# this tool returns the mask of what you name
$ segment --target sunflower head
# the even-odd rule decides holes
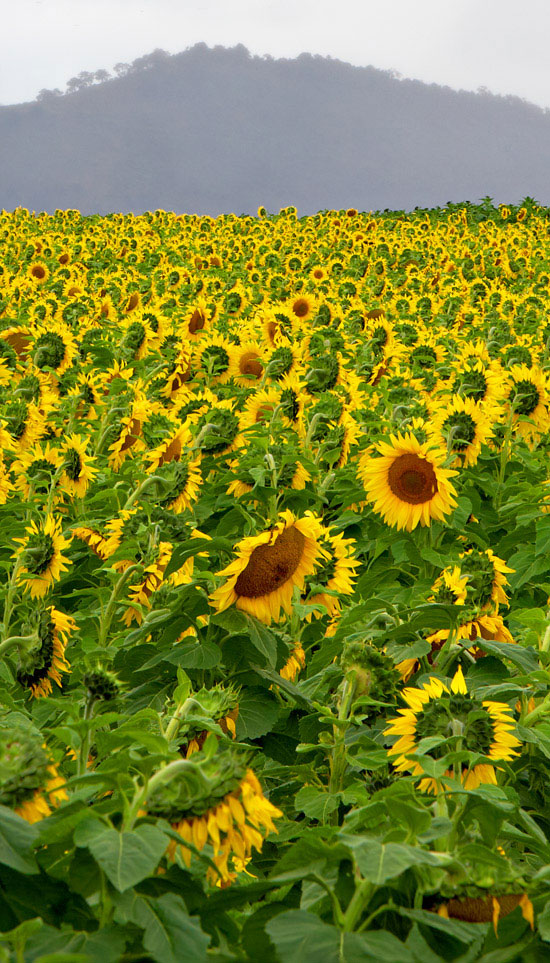
[[[405,688],[402,694],[408,708],[400,710],[400,716],[389,720],[385,735],[399,737],[388,752],[398,772],[410,771],[415,776],[424,776],[422,762],[411,759],[409,754],[416,752],[422,739],[437,737],[439,741],[426,753],[432,758],[442,758],[448,751],[463,750],[486,757],[488,761],[461,768],[460,778],[466,789],[475,788],[481,783],[496,783],[494,763],[512,760],[521,744],[513,733],[514,725],[511,709],[506,704],[488,700],[481,702],[468,692],[462,669],[459,667],[449,687],[439,679],[433,677],[420,688]],[[438,781],[429,777],[421,779],[420,788],[432,792],[438,792]]]

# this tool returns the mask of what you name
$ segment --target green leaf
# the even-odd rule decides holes
[[[372,838],[339,834],[338,838],[343,842],[348,845],[354,856],[362,875],[371,882],[377,885],[381,885],[387,881],[400,875],[411,866],[422,865],[437,867],[443,867],[453,861],[451,857],[443,853],[434,853],[415,847],[403,844],[391,843],[384,844]]]
[[[295,809],[299,812],[304,812],[308,817],[322,821],[324,821],[329,814],[333,812],[338,808],[340,801],[340,794],[331,794],[314,786],[305,786],[297,792],[295,799]]]
[[[266,924],[266,930],[274,943],[281,963],[345,963],[416,963],[414,956],[406,946],[389,932],[373,932],[363,935],[352,933],[342,933],[335,927],[323,922],[315,915],[303,910],[291,910],[277,916]]]
[[[38,834],[38,830],[34,824],[30,824],[6,807],[0,805],[0,863],[25,874],[35,874],[39,872],[32,849],[33,845]]]
[[[154,872],[167,846],[168,840],[164,833],[157,827],[145,824],[130,832],[119,832],[114,829],[106,829],[89,839],[87,845],[96,861],[119,892],[123,892],[136,884]]]
[[[485,923],[467,923],[452,919],[447,919],[438,915],[437,913],[424,910],[419,910],[409,909],[405,907],[398,907],[397,910],[402,916],[435,929],[439,930],[463,943],[468,944],[478,940],[480,935],[484,933],[487,929],[489,924]]]
[[[134,922],[145,929],[143,943],[145,948],[158,963],[205,963],[208,959],[207,949],[211,938],[201,930],[199,921],[188,914],[183,898],[172,893],[167,893],[156,899],[146,897],[138,898],[134,906]]]
[[[236,725],[236,732],[238,740],[247,739],[256,739],[271,731],[277,720],[279,711],[279,704],[273,695],[266,689],[252,687],[243,691],[239,704],[239,713]]]

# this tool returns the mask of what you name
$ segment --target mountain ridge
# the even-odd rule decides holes
[[[199,44],[174,56],[158,51],[137,60],[119,75],[58,96],[43,91],[40,100],[0,108],[0,207],[52,211],[58,208],[77,208],[85,214],[160,209],[207,214],[254,213],[260,204],[273,211],[293,203],[302,215],[328,208],[355,207],[362,210],[411,209],[491,196],[495,202],[515,202],[528,195],[549,204],[550,112],[516,97],[463,91],[396,77],[390,72],[305,53],[292,60],[251,56],[243,46],[223,48]]]

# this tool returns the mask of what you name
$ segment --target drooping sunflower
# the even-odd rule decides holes
[[[74,434],[66,437],[60,451],[64,457],[64,468],[60,481],[60,487],[71,497],[84,498],[90,484],[98,473],[98,469],[94,465],[95,457],[88,455],[86,451],[89,439]]]
[[[47,748],[43,743],[42,738],[36,731],[20,724],[14,725],[7,718],[0,727],[0,771],[2,775],[0,782],[0,804],[11,809],[29,823],[35,823],[51,814],[52,809],[68,798],[64,785],[65,781],[59,774]]]
[[[70,366],[78,353],[77,347],[70,328],[60,320],[38,325],[34,334],[33,343],[33,355],[34,365],[41,370],[46,368],[53,369],[58,376],[62,375]]]
[[[148,609],[151,607],[150,599],[152,594],[159,588],[163,580],[164,572],[171,559],[173,546],[170,542],[159,542],[156,558],[144,569],[142,578],[139,583],[130,586],[129,593],[129,602],[138,604]],[[140,609],[134,605],[130,604],[123,616],[124,623],[128,627],[134,619],[140,625],[143,619]]]
[[[359,461],[359,475],[367,493],[368,500],[372,502],[374,511],[381,515],[387,524],[411,531],[419,524],[429,527],[432,519],[443,521],[456,505],[456,491],[449,479],[458,472],[441,467],[446,455],[439,449],[432,448],[428,442],[420,443],[411,432],[406,435],[390,435],[390,443],[382,442],[376,447],[381,457],[366,456]]]
[[[447,447],[449,452],[456,456],[453,464],[458,467],[463,466],[472,466],[477,462],[482,446],[493,434],[491,420],[480,406],[471,398],[454,395],[449,403],[435,410],[428,432],[440,449]]]
[[[291,511],[287,510],[280,515],[281,519],[269,530],[256,536],[250,536],[240,541],[236,546],[237,558],[218,574],[226,578],[225,582],[211,594],[211,602],[220,612],[233,604],[269,625],[272,620],[279,621],[281,610],[290,615],[292,609],[292,598],[294,586],[302,590],[306,576],[312,574],[315,561],[320,551],[319,540],[323,532],[322,523],[309,511],[301,518],[296,518]]]
[[[265,796],[256,775],[232,752],[226,751],[198,766],[192,794],[186,788],[185,783],[165,785],[147,800],[147,813],[166,818],[181,838],[182,842],[171,841],[167,851],[168,859],[175,860],[178,849],[186,866],[191,866],[192,853],[186,842],[200,852],[209,846],[215,868],[207,871],[207,879],[214,884],[220,881],[227,886],[243,871],[254,850],[260,851],[268,832],[278,832],[273,820],[283,815]]]
[[[69,546],[71,539],[65,539],[61,531],[61,519],[50,514],[38,523],[32,522],[26,529],[26,536],[13,539],[21,544],[12,557],[17,559],[17,581],[24,586],[25,590],[30,592],[32,598],[43,597],[50,589],[54,582],[58,580],[72,562],[61,553]]]
[[[198,342],[194,352],[193,365],[200,377],[211,385],[226,384],[231,375],[230,367],[234,345],[220,333],[210,333]]]
[[[460,748],[485,756],[492,761],[463,767],[460,774],[461,781],[466,789],[475,789],[482,783],[497,783],[494,763],[511,761],[517,754],[520,741],[513,733],[515,727],[510,708],[507,704],[490,700],[479,701],[469,694],[460,666],[452,679],[450,688],[434,676],[420,688],[404,688],[402,696],[409,708],[399,710],[399,717],[391,719],[383,734],[399,737],[388,751],[397,772],[410,772],[414,776],[422,777],[419,784],[421,791],[437,793],[440,787],[434,778],[426,776],[421,762],[410,759],[409,754],[415,753],[421,740],[427,737],[439,736],[443,743],[427,752],[433,759],[442,755],[451,748]]]
[[[467,590],[469,599],[482,610],[489,609],[496,614],[500,604],[508,605],[508,597],[503,589],[508,583],[506,575],[515,571],[508,567],[505,562],[494,554],[490,548],[484,551],[476,549],[471,549],[460,554],[462,572],[467,576],[468,580]]]
[[[77,627],[73,618],[57,610],[53,605],[40,614],[37,630],[39,642],[37,646],[22,657],[17,677],[22,686],[30,689],[35,698],[47,696],[52,692],[52,679],[61,689],[62,683],[61,673],[70,672],[70,666],[65,655],[65,651],[69,635],[75,631]]]

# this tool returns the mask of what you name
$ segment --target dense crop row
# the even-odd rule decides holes
[[[2,568],[0,646],[0,960],[90,963],[237,961],[320,963],[545,960],[550,939],[550,653],[549,389],[550,213],[527,199],[521,208],[464,205],[411,213],[326,212],[299,220],[291,207],[274,216],[212,218],[166,214],[82,218],[77,212],[0,214],[0,564]]]

